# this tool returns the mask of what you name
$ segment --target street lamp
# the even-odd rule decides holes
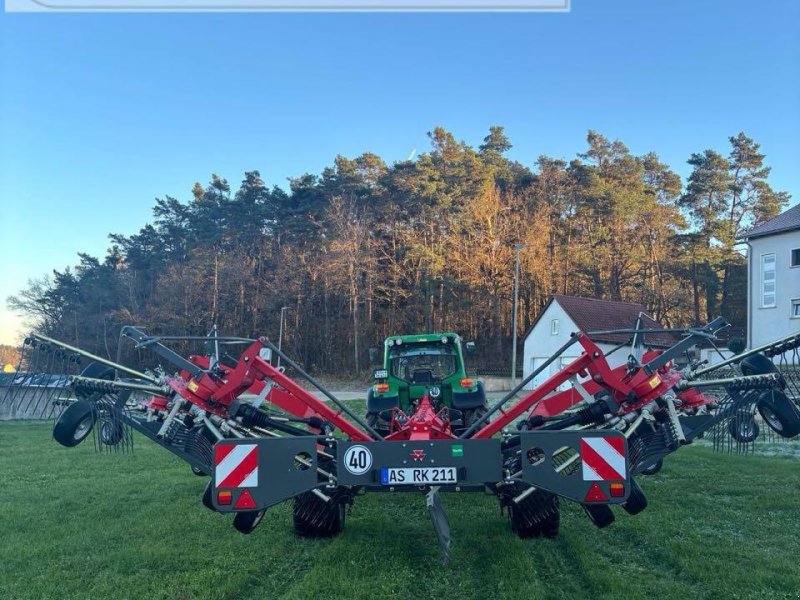
[[[518,299],[519,259],[519,254],[520,250],[525,248],[529,245],[519,242],[514,244],[515,255],[514,278],[513,318],[512,327],[512,352],[511,375],[511,388],[513,389],[516,385],[516,365],[517,343],[517,329],[518,307]]]
[[[280,352],[282,348],[282,339],[284,323],[284,315],[285,311],[291,307],[285,306],[281,307],[280,316],[279,335],[278,346],[279,351],[277,363],[277,368],[280,368],[280,364],[281,360]]]

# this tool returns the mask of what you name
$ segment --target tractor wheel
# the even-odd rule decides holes
[[[332,537],[343,531],[345,520],[345,505],[337,501],[336,495],[332,496],[329,502],[324,501],[312,492],[306,492],[294,498],[293,505],[293,522],[296,533],[303,537]]]
[[[604,528],[614,522],[615,518],[614,514],[608,505],[600,504],[581,504],[591,522],[598,528]]]
[[[466,429],[471,426],[485,415],[488,411],[486,407],[484,406],[466,412],[464,420],[464,425]]]
[[[390,434],[390,430],[386,426],[382,426],[386,423],[380,419],[378,413],[366,413],[366,420],[367,424],[379,434],[383,437],[385,437]]]
[[[207,476],[207,473],[206,473],[201,469],[195,466],[196,465],[191,465],[191,471],[194,475],[199,476]]]
[[[631,515],[636,515],[643,511],[648,505],[646,497],[637,483],[631,478],[630,483],[631,487],[628,499],[622,504],[622,508]]]
[[[242,534],[250,534],[260,523],[267,509],[262,510],[242,512],[236,513],[233,522],[233,527]]]
[[[765,391],[760,397],[757,403],[758,412],[769,427],[779,435],[786,438],[791,438],[800,434],[800,415],[794,405],[784,393],[780,391]]]
[[[79,400],[70,405],[62,412],[55,425],[53,431],[53,437],[57,442],[66,447],[74,447],[83,441],[90,433],[94,424],[94,414],[92,405],[88,401]]]
[[[728,426],[728,431],[732,438],[739,443],[748,443],[752,442],[758,437],[759,431],[759,427],[752,415],[745,414],[743,415],[737,415],[730,419]]]
[[[217,512],[214,506],[212,500],[213,488],[212,480],[210,478],[204,489],[202,497],[202,504],[207,508],[213,512]]]
[[[663,465],[663,459],[660,458],[656,461],[650,464],[641,470],[641,474],[649,476],[658,473],[661,469]]]
[[[118,421],[106,419],[101,422],[100,429],[100,439],[103,444],[113,446],[119,443],[124,438],[124,432],[122,424]]]
[[[511,501],[508,507],[509,520],[513,532],[523,539],[542,536],[548,538],[556,537],[559,531],[560,515],[557,496],[546,492],[536,491],[518,504]]]

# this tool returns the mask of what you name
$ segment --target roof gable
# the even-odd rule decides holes
[[[760,237],[796,230],[800,230],[800,203],[760,225],[754,227],[744,233],[743,238],[750,239]]]
[[[554,294],[526,333],[523,339],[527,337],[553,302],[557,302],[580,331],[586,332],[619,329],[629,329],[635,327],[640,314],[642,314],[642,326],[646,328],[662,328],[660,324],[645,313],[645,308],[642,304]],[[669,346],[675,343],[675,338],[667,333],[653,333],[644,335],[645,345]],[[617,334],[603,334],[591,336],[594,341],[620,344],[628,342],[631,338],[631,334],[621,333]]]

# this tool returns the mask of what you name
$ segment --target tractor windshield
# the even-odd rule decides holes
[[[390,350],[389,357],[389,366],[391,375],[412,384],[423,384],[437,382],[455,373],[457,369],[457,354],[454,346],[440,344],[423,346],[415,344],[402,347],[395,347]]]

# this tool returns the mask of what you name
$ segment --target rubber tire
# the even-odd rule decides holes
[[[233,527],[242,534],[249,534],[256,529],[262,520],[267,509],[261,509],[263,510],[240,512],[235,514],[233,522]]]
[[[663,458],[659,458],[656,462],[645,468],[640,471],[642,475],[650,476],[655,474],[659,472],[663,466]]]
[[[294,498],[293,505],[293,525],[296,533],[302,537],[318,538],[323,537],[332,537],[340,533],[344,528],[346,513],[345,505],[332,498],[330,503],[324,501],[311,492],[306,492]],[[319,514],[321,522],[312,522],[309,518],[308,512]]]
[[[741,417],[738,415],[730,419],[728,426],[728,431],[732,438],[739,443],[751,443],[759,436],[759,427],[752,416],[747,416]],[[751,427],[749,427],[749,431],[741,431],[744,423],[743,418],[749,418]]]
[[[202,477],[207,476],[207,473],[206,473],[193,465],[190,465],[191,472],[195,475],[197,476],[201,476]]]
[[[631,478],[630,483],[631,486],[628,499],[622,504],[622,508],[631,515],[635,515],[640,513],[647,507],[648,503],[645,495],[637,483]]]
[[[766,424],[779,435],[785,438],[792,438],[800,434],[800,415],[794,405],[782,391],[775,390],[762,393],[757,403],[757,408],[759,413]]]
[[[760,375],[774,373],[779,373],[778,369],[771,360],[761,353],[757,353],[744,358],[739,364],[742,374],[747,376],[752,375]]]
[[[58,419],[53,430],[53,438],[61,445],[67,447],[72,447],[76,446],[86,439],[94,426],[94,413],[92,404],[84,400],[80,400],[73,403],[64,410]],[[91,421],[88,427],[76,438],[79,428],[83,425],[88,418]]]
[[[614,514],[609,506],[604,504],[594,504],[590,505],[586,504],[581,504],[589,520],[597,527],[602,529],[613,523],[615,519]]]
[[[100,441],[106,445],[113,446],[119,443],[124,438],[124,430],[122,425],[120,422],[109,420],[105,420],[100,423],[100,427],[99,431],[100,435]]]
[[[381,421],[377,413],[366,413],[366,421],[369,426],[378,433],[381,437],[385,437],[389,435],[390,431],[388,428],[382,427],[379,425],[386,422]]]
[[[212,496],[213,492],[213,484],[210,478],[204,489],[201,499],[203,505],[208,509],[213,512],[217,512],[213,504]]]
[[[116,372],[114,368],[96,361],[87,365],[79,375],[83,377],[98,379],[102,379],[112,381],[116,379]]]

